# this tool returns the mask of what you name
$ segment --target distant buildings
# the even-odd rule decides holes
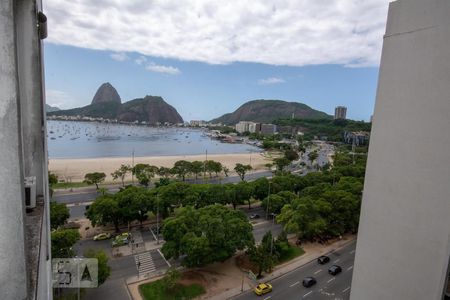
[[[345,131],[344,134],[344,142],[348,144],[355,144],[356,146],[365,145],[368,143],[370,135],[369,132],[361,131],[357,132],[353,132]]]
[[[191,120],[190,122],[190,126],[193,127],[206,127],[208,124],[208,122],[203,120]]]
[[[338,106],[335,108],[335,112],[334,119],[346,119],[346,115],[347,109],[345,106]]]
[[[235,130],[239,133],[249,132],[252,133],[259,133],[268,135],[277,133],[277,126],[273,124],[265,124],[247,121],[241,121],[235,125]]]

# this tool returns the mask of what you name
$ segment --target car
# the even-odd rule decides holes
[[[260,215],[258,214],[252,214],[248,217],[251,219],[259,219],[260,217]]]
[[[120,234],[116,236],[112,242],[112,247],[116,247],[128,244],[132,237],[133,236],[129,233],[125,232],[125,233]]]
[[[99,234],[94,236],[93,240],[96,241],[105,240],[111,238],[111,234],[109,233],[101,233]]]
[[[316,279],[313,277],[305,277],[303,280],[302,284],[303,286],[308,288],[311,287],[317,283]]]
[[[342,272],[342,268],[340,266],[336,265],[332,265],[328,270],[328,273],[334,276]]]
[[[254,288],[254,291],[257,296],[263,295],[272,291],[272,285],[268,283],[262,283],[258,285]]]
[[[327,263],[331,260],[330,259],[328,256],[323,256],[325,255],[321,256],[317,259],[318,263],[322,265]]]

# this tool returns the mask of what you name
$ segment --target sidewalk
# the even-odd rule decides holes
[[[268,274],[264,277],[264,281],[271,281],[296,269],[306,264],[320,256],[327,253],[338,249],[342,247],[355,240],[356,240],[356,235],[347,235],[341,240],[339,240],[329,245],[325,246],[315,243],[309,243],[304,245],[303,248],[305,250],[305,254],[297,258],[282,264],[275,267],[272,273]],[[227,291],[209,298],[211,299],[230,299],[240,295],[241,294],[253,289],[255,285],[246,275],[245,277],[244,288],[241,292],[241,286],[228,290]]]

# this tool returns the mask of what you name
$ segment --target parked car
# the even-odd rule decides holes
[[[252,214],[248,217],[251,219],[259,219],[260,217],[260,215],[258,214]]]
[[[316,279],[313,277],[308,277],[304,278],[302,283],[304,287],[308,287],[307,288],[311,287],[317,283]]]
[[[101,233],[99,234],[94,236],[93,240],[96,241],[105,240],[111,238],[111,234],[109,233]]]
[[[330,260],[331,259],[327,256],[320,256],[317,260],[319,264],[323,265],[324,264],[328,263]]]
[[[121,234],[120,234],[116,236],[112,242],[112,247],[116,247],[128,244],[130,241],[132,236],[130,233],[126,232]]]
[[[255,294],[259,296],[262,295],[263,295],[272,291],[272,285],[268,283],[262,283],[258,285],[257,285],[254,290]]]
[[[334,276],[342,272],[342,268],[340,266],[336,265],[332,265],[328,270],[328,273]]]

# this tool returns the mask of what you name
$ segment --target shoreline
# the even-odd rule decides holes
[[[78,182],[83,181],[85,173],[98,172],[104,172],[106,176],[105,182],[113,182],[111,173],[118,169],[121,164],[125,164],[132,165],[133,162],[131,157],[103,157],[101,158],[61,158],[49,159],[49,171],[57,175],[59,179],[68,182]],[[223,165],[230,169],[230,174],[234,174],[234,167],[236,163],[249,164],[253,167],[253,171],[265,169],[265,164],[271,162],[270,158],[266,157],[263,151],[258,153],[246,153],[224,154],[208,154],[208,160],[218,161]],[[134,157],[134,164],[144,163],[160,167],[173,167],[174,163],[179,160],[196,161],[205,161],[205,154],[200,155],[187,155],[165,156],[156,156]],[[128,175],[124,180],[131,180],[131,175]]]

